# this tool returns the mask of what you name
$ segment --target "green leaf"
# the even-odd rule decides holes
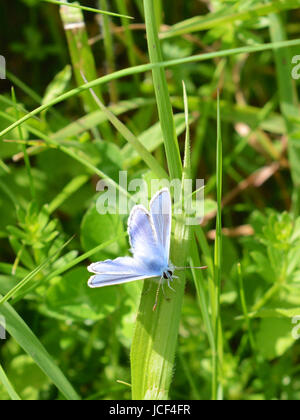
[[[96,289],[90,289],[86,283],[90,275],[85,267],[77,267],[69,272],[61,278],[56,279],[53,285],[49,287],[46,297],[46,303],[48,308],[53,315],[58,315],[59,318],[80,321],[92,320],[96,321],[104,318],[115,310],[117,306],[117,294],[116,287],[108,287]]]
[[[283,355],[295,342],[295,341],[292,335],[292,331],[293,325],[290,320],[281,319],[273,318],[268,318],[262,320],[256,339],[257,341],[257,350],[265,357],[270,360]]]
[[[72,70],[70,65],[67,65],[67,66],[57,74],[51,82],[46,89],[42,102],[42,104],[44,104],[51,101],[57,97],[58,96],[64,93],[71,79],[72,75]]]
[[[124,229],[121,217],[117,214],[100,214],[97,212],[96,203],[86,213],[83,219],[81,227],[81,240],[83,248],[86,252],[105,242],[114,237],[122,235],[124,233]],[[119,241],[111,244],[93,256],[93,260],[103,260],[109,258],[114,258],[122,254],[126,248],[127,242],[125,238],[119,240]]]

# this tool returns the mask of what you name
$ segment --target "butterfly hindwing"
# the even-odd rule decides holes
[[[152,272],[149,268],[139,261],[131,257],[120,257],[113,260],[108,260],[92,264],[87,268],[90,272],[96,274],[89,279],[88,285],[93,288],[119,284],[152,277],[156,277],[158,273]]]

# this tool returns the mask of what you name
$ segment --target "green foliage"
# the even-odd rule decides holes
[[[105,288],[95,291],[87,289],[85,281],[86,277],[86,271],[84,267],[79,267],[72,270],[62,278],[58,278],[47,290],[46,301],[47,307],[51,313],[67,320],[70,319],[82,322],[86,320],[96,321],[104,318],[114,311],[117,304],[117,296],[115,288]],[[68,298],[66,302],[66,295]]]
[[[140,398],[264,400],[271,399],[287,400],[300,399],[299,353],[300,345],[294,334],[300,314],[299,109],[298,102],[299,82],[291,77],[293,66],[291,59],[298,54],[300,6],[299,0],[261,2],[257,0],[215,0],[205,2],[171,1],[92,1],[89,8],[75,4],[59,13],[61,2],[49,0],[17,0],[18,8],[4,2],[0,21],[6,45],[2,53],[7,61],[7,80],[0,80],[0,321],[6,317],[7,340],[0,340],[0,400],[121,399]],[[92,262],[129,254],[127,215],[98,214],[96,204],[101,195],[95,188],[100,177],[129,199],[138,196],[119,184],[119,171],[127,171],[128,182],[136,178],[150,182],[154,177],[205,178],[205,219],[201,226],[185,227],[183,219],[174,217],[170,259],[178,266],[208,266],[207,270],[180,270],[169,302],[160,293],[157,310],[153,312],[156,288],[149,289],[148,281],[90,290],[87,285],[89,274],[86,267]],[[78,18],[79,27],[71,29],[66,26],[72,16]],[[93,13],[98,6],[110,14]],[[187,93],[182,95],[182,80]],[[101,102],[94,99],[91,87]],[[85,85],[81,71],[89,82]]]

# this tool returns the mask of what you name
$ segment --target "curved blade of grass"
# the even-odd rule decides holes
[[[92,12],[94,13],[98,13],[106,15],[125,18],[130,19],[134,19],[133,17],[122,15],[117,13],[111,12],[105,10],[101,10],[88,7],[80,5],[80,4],[73,3],[69,3],[58,0],[41,0],[44,2],[50,3],[58,5],[62,5],[79,9],[86,11]]]
[[[60,129],[50,136],[55,140],[60,141],[68,137],[76,136],[95,127],[100,124],[108,120],[106,115],[102,110],[98,110],[90,113],[84,116]],[[146,98],[133,98],[133,99],[121,101],[116,104],[111,105],[107,107],[114,115],[119,115],[129,111],[137,109],[144,106],[151,105],[155,103],[153,99]]]
[[[260,52],[276,48],[286,48],[300,44],[300,39],[295,39],[295,40],[272,43],[268,43],[260,45],[250,46],[224,50],[191,56],[179,59],[162,62],[158,62],[150,64],[146,64],[117,71],[111,74],[103,76],[93,81],[71,90],[59,96],[54,100],[37,108],[15,122],[0,132],[0,137],[2,137],[9,132],[32,117],[49,108],[59,103],[82,93],[83,91],[108,82],[112,80],[144,72],[146,72],[155,68],[159,68],[170,67],[190,63],[208,60],[219,57],[229,56],[238,54]]]
[[[69,400],[79,400],[80,398],[62,372],[57,366],[41,343],[27,325],[10,304],[6,302],[0,306],[0,314],[5,318],[6,324],[6,328],[9,333],[16,341],[32,358],[40,368],[52,381],[65,397]]]
[[[16,401],[21,400],[20,396],[17,393],[13,387],[5,373],[0,363],[0,383],[1,381],[11,399],[12,400]]]

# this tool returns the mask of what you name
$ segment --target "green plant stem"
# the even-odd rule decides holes
[[[252,351],[255,352],[256,348],[256,346],[253,333],[250,319],[247,306],[244,287],[243,277],[241,265],[239,262],[237,268],[238,275],[239,287],[240,297],[243,313],[246,321],[249,337],[250,344],[252,348]]]
[[[121,18],[122,25],[124,29],[125,44],[126,44],[128,55],[129,63],[131,67],[137,66],[137,62],[135,50],[135,45],[133,36],[129,26],[129,23],[127,19]],[[122,0],[116,0],[116,2],[118,9],[119,13],[127,15],[128,13],[126,1]],[[138,92],[139,89],[139,78],[137,74],[136,75],[135,73],[134,78],[135,87]]]
[[[217,182],[217,210],[216,233],[214,259],[214,283],[215,291],[214,296],[215,302],[214,306],[215,310],[215,316],[213,320],[215,339],[215,347],[217,351],[213,355],[213,369],[212,392],[212,399],[215,400],[218,398],[218,391],[220,368],[220,362],[222,349],[219,348],[222,341],[221,334],[220,300],[221,286],[222,260],[222,147],[221,126],[219,100],[219,95],[218,93],[217,122],[217,162],[216,166]]]

